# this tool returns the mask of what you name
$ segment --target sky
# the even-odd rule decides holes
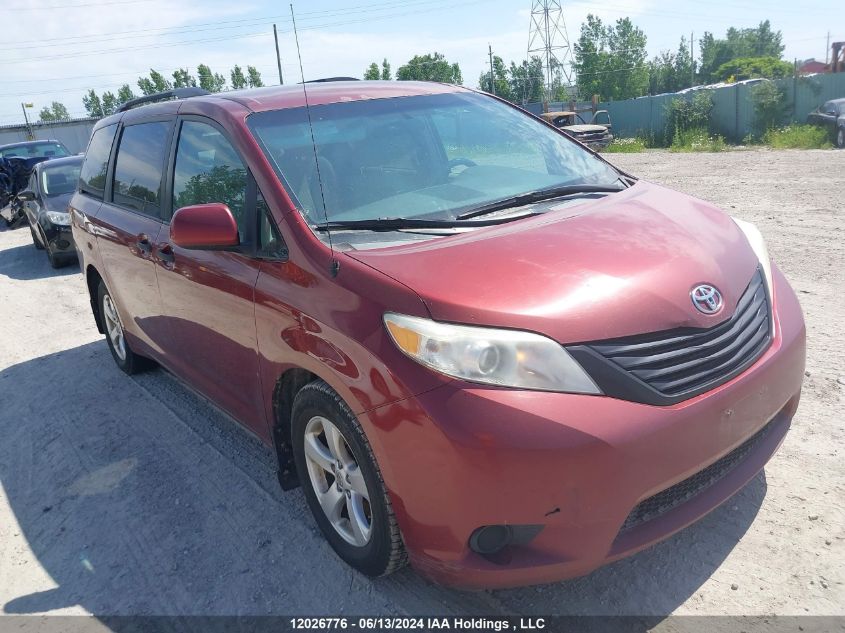
[[[154,68],[169,76],[178,67],[187,67],[195,74],[197,64],[205,63],[226,76],[234,64],[257,66],[267,86],[279,82],[271,24],[277,24],[285,84],[301,81],[288,1],[252,0],[2,0],[0,20],[16,45],[4,48],[0,88],[0,125],[23,123],[21,101],[35,104],[28,112],[36,120],[40,108],[55,100],[65,104],[72,116],[85,116],[82,97],[90,87],[100,93],[128,82],[137,94],[136,78]],[[361,76],[369,63],[387,58],[395,70],[414,55],[437,51],[460,65],[465,84],[476,87],[479,75],[488,69],[488,45],[507,62],[524,59],[527,54],[531,0],[294,0],[305,80],[331,76]],[[839,0],[807,0],[802,4],[780,0],[726,0],[692,1],[624,0],[564,2],[563,15],[570,41],[575,41],[587,14],[592,13],[609,22],[627,16],[647,34],[649,58],[666,49],[677,50],[681,36],[699,38],[706,30],[722,36],[729,26],[751,27],[768,18],[774,30],[782,30],[786,59],[825,59],[828,30],[832,41],[845,41],[845,21],[831,21],[823,16],[842,15]]]

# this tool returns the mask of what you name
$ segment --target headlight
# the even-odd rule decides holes
[[[557,342],[535,333],[440,323],[427,319],[386,312],[384,321],[391,338],[404,353],[420,363],[436,371],[457,378],[479,383],[534,390],[596,394],[602,393],[592,380],[575,360]]]
[[[63,212],[48,211],[46,215],[50,222],[56,225],[70,225],[70,214]]]
[[[762,268],[768,293],[769,301],[773,301],[773,287],[771,267],[771,260],[763,236],[754,224],[732,217],[733,220],[744,234],[753,251],[757,257]]]

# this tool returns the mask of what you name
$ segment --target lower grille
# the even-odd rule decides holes
[[[753,449],[765,438],[774,424],[770,422],[750,438],[732,451],[704,469],[684,480],[640,502],[631,512],[622,526],[620,533],[629,530],[658,517],[688,501],[719,481],[744,460]]]

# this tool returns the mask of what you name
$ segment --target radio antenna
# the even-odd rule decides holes
[[[293,6],[291,2],[290,8],[299,64],[306,111],[314,156],[317,177],[324,216],[326,223],[326,231],[331,253],[331,257],[330,270],[333,277],[337,276],[339,268],[339,263],[335,256],[328,216],[327,209],[321,176],[318,154],[313,128],[312,119],[310,114],[310,110],[299,42]]]

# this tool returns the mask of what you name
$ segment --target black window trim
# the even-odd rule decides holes
[[[168,217],[166,211],[168,203],[166,199],[165,184],[169,161],[169,157],[172,150],[174,135],[174,130],[176,126],[176,115],[155,115],[125,123],[121,121],[113,142],[106,182],[106,189],[103,202],[118,208],[123,211],[130,212],[142,217],[151,219],[163,224],[165,223],[164,218]],[[159,187],[162,197],[159,206],[159,213],[155,215],[142,212],[115,201],[113,195],[114,175],[116,168],[116,162],[122,140],[123,131],[128,127],[155,122],[170,122],[164,155],[164,162],[162,168],[162,174]]]
[[[86,149],[86,155],[95,134],[100,131],[113,126],[116,128],[113,135],[106,164],[106,180],[102,191],[86,188],[83,184],[80,172],[80,178],[78,182],[78,192],[99,201],[104,202],[108,191],[110,191],[111,174],[115,152],[115,142],[118,136],[120,129],[120,121],[117,121],[97,128],[92,131],[91,138]],[[83,159],[83,167],[85,161]]]
[[[173,206],[173,188],[175,177],[175,161],[183,123],[188,122],[195,122],[208,125],[218,131],[231,147],[241,161],[246,171],[247,182],[244,202],[248,234],[241,241],[239,246],[221,250],[239,253],[253,259],[272,261],[286,261],[287,257],[269,257],[260,253],[258,241],[260,221],[257,204],[259,189],[251,168],[244,155],[230,137],[225,128],[216,121],[208,117],[192,114],[178,114],[173,128],[167,161],[163,193],[165,200],[162,206],[162,223],[168,227],[175,210]],[[271,212],[268,216],[284,244],[284,238],[282,232]]]

